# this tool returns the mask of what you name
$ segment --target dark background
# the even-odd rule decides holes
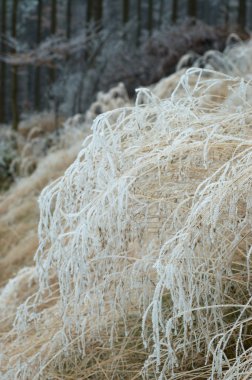
[[[107,90],[120,81],[124,82],[130,95],[133,95],[134,88],[140,85],[148,85],[173,72],[178,59],[189,50],[194,50],[200,53],[212,48],[222,50],[226,36],[235,29],[241,36],[252,27],[252,1],[247,0],[124,0],[0,0],[0,124],[11,123],[16,130],[19,120],[36,111],[51,110],[58,114],[69,116],[86,110],[99,90]]]

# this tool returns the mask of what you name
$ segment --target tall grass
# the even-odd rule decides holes
[[[251,262],[251,182],[252,174],[251,105],[251,82],[210,71],[190,68],[181,78],[170,98],[161,100],[146,89],[139,90],[135,106],[122,108],[99,115],[94,122],[92,135],[86,138],[77,158],[63,176],[45,188],[40,197],[39,247],[35,259],[38,290],[19,306],[12,331],[2,331],[2,377],[8,379],[18,378],[27,379],[139,379],[248,379],[251,362],[251,293],[250,284]]]

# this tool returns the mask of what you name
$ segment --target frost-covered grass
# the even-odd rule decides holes
[[[0,265],[1,269],[0,274],[0,288],[10,278],[15,275],[18,270],[24,266],[33,265],[33,257],[38,245],[37,228],[39,217],[39,210],[37,202],[37,198],[42,189],[49,183],[64,173],[65,169],[73,162],[80,148],[80,144],[75,144],[70,148],[57,151],[40,160],[40,162],[35,172],[27,178],[20,179],[17,184],[12,185],[8,192],[4,193],[0,196]]]
[[[20,124],[19,133],[12,133],[7,127],[2,130],[0,138],[0,186],[10,187],[8,192],[3,192],[0,197],[0,287],[22,267],[33,264],[33,257],[38,245],[37,228],[39,217],[37,198],[39,194],[44,187],[64,173],[66,169],[75,159],[80,149],[82,141],[86,135],[91,133],[91,127],[92,121],[98,113],[116,108],[120,105],[130,103],[124,85],[120,84],[106,93],[99,93],[96,102],[92,104],[86,115],[76,115],[65,122],[63,126],[55,130],[55,119],[53,114],[46,114],[34,115]]]
[[[234,77],[237,76],[246,78],[247,80],[251,79],[252,68],[251,64],[252,50],[252,45],[251,40],[245,42],[241,41],[236,34],[230,34],[226,42],[226,46],[223,52],[216,50],[208,50],[201,56],[192,51],[189,52],[183,56],[182,56],[177,65],[177,71],[183,69],[181,68],[198,67],[208,69],[215,70]]]
[[[248,379],[251,363],[251,303],[250,272],[252,207],[251,195],[252,159],[251,120],[251,84],[242,79],[233,78],[210,71],[191,69],[184,74],[170,99],[160,100],[148,90],[139,90],[135,106],[122,108],[98,116],[93,125],[93,134],[86,138],[77,158],[63,176],[45,188],[40,197],[39,248],[36,255],[35,277],[39,284],[38,292],[28,298],[18,309],[13,330],[5,328],[0,339],[2,355],[2,379],[37,379],[41,378],[88,379],[153,378],[166,379]],[[24,281],[22,272],[20,281]]]

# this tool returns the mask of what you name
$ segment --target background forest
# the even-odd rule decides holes
[[[173,72],[178,59],[190,49],[201,53],[210,48],[223,49],[223,42],[228,30],[233,29],[239,25],[241,30],[252,27],[252,2],[244,0],[207,1],[203,0],[70,0],[1,0],[0,5],[0,123],[12,123],[13,128],[17,129],[19,121],[35,111],[54,111],[55,117],[72,115],[86,111],[98,90],[106,91],[122,80],[131,96],[139,85],[148,85]],[[217,28],[209,29],[194,20],[195,17]]]

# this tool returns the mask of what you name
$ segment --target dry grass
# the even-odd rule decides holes
[[[183,56],[180,60],[177,65],[177,70],[187,67],[195,67],[209,69],[221,72],[228,75],[242,77],[246,78],[247,80],[251,79],[252,68],[251,64],[252,52],[252,44],[251,40],[244,42],[242,42],[236,34],[233,34],[228,37],[229,42],[226,47],[222,53],[217,50],[209,50],[205,52],[203,56],[200,56],[191,51]],[[236,42],[234,45],[234,38]]]
[[[10,278],[14,276],[19,269],[25,266],[33,264],[33,257],[38,245],[37,231],[37,227],[39,219],[39,209],[37,203],[38,196],[43,188],[50,182],[54,180],[64,173],[65,169],[70,165],[75,158],[80,148],[80,143],[71,148],[53,153],[41,161],[39,167],[30,177],[22,179],[0,198],[0,265],[1,269],[0,274],[0,284],[2,285]]]
[[[43,188],[49,183],[61,176],[69,165],[74,161],[81,146],[81,143],[85,136],[90,133],[90,127],[93,120],[97,114],[97,107],[99,107],[99,113],[116,108],[124,103],[130,102],[123,84],[119,84],[107,93],[99,93],[96,102],[92,104],[86,116],[81,115],[77,115],[67,120],[61,130],[60,134],[57,139],[54,138],[55,122],[55,118],[53,114],[48,114],[35,115],[25,122],[20,123],[19,129],[25,138],[24,140],[18,138],[18,146],[22,148],[21,156],[16,160],[20,162],[20,169],[22,173],[28,175],[30,167],[34,164],[34,172],[26,178],[22,178],[13,185],[7,193],[3,193],[0,197],[0,287],[4,285],[8,279],[12,277],[18,272],[21,267],[33,265],[33,258],[38,246],[37,228],[39,219],[39,209],[37,203],[38,196]],[[53,146],[45,152],[43,150],[48,139],[54,140]],[[36,130],[39,134],[35,135]],[[61,118],[58,123],[62,122]]]
[[[61,178],[45,188],[40,198],[39,248],[36,255],[35,288],[29,287],[25,276],[18,274],[27,299],[18,309],[13,330],[9,329],[10,321],[4,323],[0,340],[2,355],[2,377],[8,379],[85,379],[212,379],[239,380],[248,378],[251,364],[251,319],[250,261],[252,240],[251,229],[251,183],[252,173],[251,86],[249,82],[208,71],[192,69],[183,75],[171,97],[161,101],[147,90],[140,91],[135,107],[127,107],[98,116],[93,126],[93,135],[87,138],[77,158]],[[15,310],[19,297],[9,297],[10,310]],[[25,213],[25,204],[16,212],[22,217]]]
[[[18,126],[18,132],[23,136],[26,138],[32,138],[32,136],[35,132],[35,130],[40,131],[41,134],[46,134],[44,133],[52,132],[56,129],[60,127],[60,125],[64,122],[64,118],[62,116],[58,118],[57,118],[55,114],[51,112],[45,112],[37,114],[36,114],[29,116],[29,118],[20,122]]]
[[[135,106],[129,106],[100,115],[93,125],[93,135],[87,138],[75,161],[80,144],[68,147],[77,140],[66,130],[66,149],[56,152],[41,160],[38,168],[30,178],[21,181],[1,199],[0,208],[1,283],[3,283],[24,265],[31,265],[32,256],[37,246],[36,228],[38,217],[35,199],[42,188],[63,173],[63,177],[53,182],[43,190],[40,201],[39,248],[36,255],[36,266],[22,270],[0,291],[0,373],[3,379],[141,379],[202,379],[245,380],[251,377],[252,350],[251,288],[250,284],[252,236],[251,232],[252,142],[252,87],[248,79],[234,78],[209,70],[194,69],[182,71],[162,81],[150,91],[146,89],[139,91]],[[97,113],[94,106],[90,111],[90,115]],[[247,58],[251,52],[248,44]],[[81,132],[76,130],[81,140]]]

